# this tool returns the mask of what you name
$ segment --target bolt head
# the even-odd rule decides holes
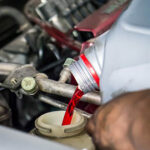
[[[71,58],[67,58],[63,66],[64,67],[69,67],[73,62],[74,64],[75,60]]]
[[[30,92],[34,90],[36,86],[36,82],[34,78],[32,77],[26,77],[22,80],[21,85],[22,89],[27,92]]]
[[[12,78],[11,80],[11,84],[15,86],[18,82],[16,78]]]

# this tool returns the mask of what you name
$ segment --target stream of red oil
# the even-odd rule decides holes
[[[68,105],[63,119],[62,125],[67,125],[71,124],[71,122],[73,115],[74,109],[82,96],[85,94],[77,87],[73,95],[73,96]]]

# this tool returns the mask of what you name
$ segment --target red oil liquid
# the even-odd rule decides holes
[[[71,124],[71,121],[73,116],[73,112],[75,107],[79,101],[80,99],[84,94],[81,90],[77,87],[73,95],[73,96],[68,105],[63,119],[62,125],[67,125]]]

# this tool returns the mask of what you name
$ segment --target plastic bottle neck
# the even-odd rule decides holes
[[[96,72],[94,68],[88,60],[84,54],[81,54],[78,61],[77,61],[71,65],[70,64],[69,70],[70,68],[71,72],[75,78],[82,91],[85,93],[92,91],[99,88],[99,77]]]

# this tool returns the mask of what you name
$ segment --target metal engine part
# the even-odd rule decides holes
[[[80,21],[82,20],[95,10],[96,10],[96,8],[90,0],[89,1],[83,0],[78,1],[72,0],[73,1],[63,0],[56,0],[58,1],[51,0],[47,0],[42,3],[40,3],[38,7],[36,9],[37,13],[44,21],[48,21],[52,23],[55,27],[59,29],[63,32],[66,32]],[[90,7],[91,9],[89,9]],[[92,11],[90,10],[92,9]]]
[[[65,110],[67,106],[68,98],[71,98],[76,88],[76,83],[72,78],[70,72],[71,71],[75,77],[78,84],[80,84],[81,88],[87,92],[81,99],[82,106],[75,109],[88,118],[90,118],[92,114],[85,112],[87,104],[91,107],[91,104],[99,105],[103,102],[107,102],[112,98],[122,93],[127,92],[144,89],[150,87],[149,76],[149,39],[150,35],[149,28],[149,7],[150,3],[149,0],[133,0],[131,4],[109,31],[102,33],[110,27],[127,5],[126,4],[130,0],[117,0],[117,4],[115,0],[110,0],[109,9],[105,6],[100,9],[103,5],[105,0],[81,0],[30,0],[25,7],[25,13],[29,20],[25,21],[23,26],[19,26],[15,38],[8,43],[6,42],[0,50],[0,125],[10,126],[17,129],[28,132],[32,129],[35,119],[40,115],[47,112],[61,109]],[[51,148],[58,149],[71,149],[48,142],[38,138],[29,136],[6,128],[0,127],[1,145],[2,149],[14,149],[19,148],[28,143],[24,149],[39,149],[43,148],[47,149]],[[98,88],[87,69],[81,60],[76,58],[84,48],[87,48],[84,54],[90,62],[93,67],[100,78],[100,91],[88,92]],[[94,40],[94,45],[87,41],[88,46],[80,44],[93,36],[97,36],[103,34]],[[75,58],[77,61],[75,63],[69,62],[63,69],[63,64],[68,57]],[[93,16],[99,16],[99,12],[103,15],[98,19],[96,18],[92,23]],[[85,30],[91,32],[92,35],[88,33],[84,34]],[[112,11],[116,9],[118,5],[117,14]],[[90,88],[86,89],[92,82],[93,84]],[[70,68],[74,64],[75,70]],[[20,23],[19,17],[15,20]],[[126,6],[119,5],[124,2]],[[73,31],[74,26],[78,31]],[[91,20],[89,24],[85,21]],[[30,26],[26,27],[26,22]],[[83,79],[83,83],[79,82]],[[74,86],[70,83],[75,83]]]
[[[76,86],[71,85],[63,83],[59,83],[59,82],[48,79],[42,78],[41,77],[37,75],[36,79],[40,90],[44,92],[58,95],[66,97],[71,98],[76,88]],[[95,104],[98,105],[102,104],[101,103],[101,99],[100,96],[98,92],[90,92],[92,93],[88,93],[84,95],[81,99],[81,101],[82,101]]]
[[[0,49],[0,89],[1,93],[8,105],[8,110],[11,110],[12,116],[11,118],[2,107],[2,117],[4,111],[12,120],[12,127],[24,131],[28,132],[33,126],[35,118],[43,113],[60,109],[66,109],[69,98],[71,98],[76,88],[76,84],[71,75],[68,65],[62,67],[67,57],[74,59],[79,55],[82,47],[81,43],[87,39],[86,34],[81,34],[74,29],[75,26],[103,5],[106,0],[82,0],[31,0],[26,3],[24,11],[25,17],[22,13],[15,10],[11,7],[10,10],[5,8],[4,14],[14,19],[16,25],[18,25],[15,31],[15,36],[11,39],[11,29],[4,32],[3,29],[0,33],[7,33],[9,41],[4,43]],[[99,92],[91,92],[82,97],[81,101],[76,110],[80,112],[85,116],[89,118],[97,106],[101,104],[101,98]],[[91,106],[93,103],[95,107],[92,112],[85,109],[87,106]],[[46,74],[48,78],[39,78],[39,72],[44,73],[44,77]],[[8,121],[7,116],[2,122]],[[3,27],[5,29],[5,20]],[[17,12],[18,15],[13,15]],[[91,38],[90,34],[88,38]],[[1,9],[0,13],[2,13]]]

